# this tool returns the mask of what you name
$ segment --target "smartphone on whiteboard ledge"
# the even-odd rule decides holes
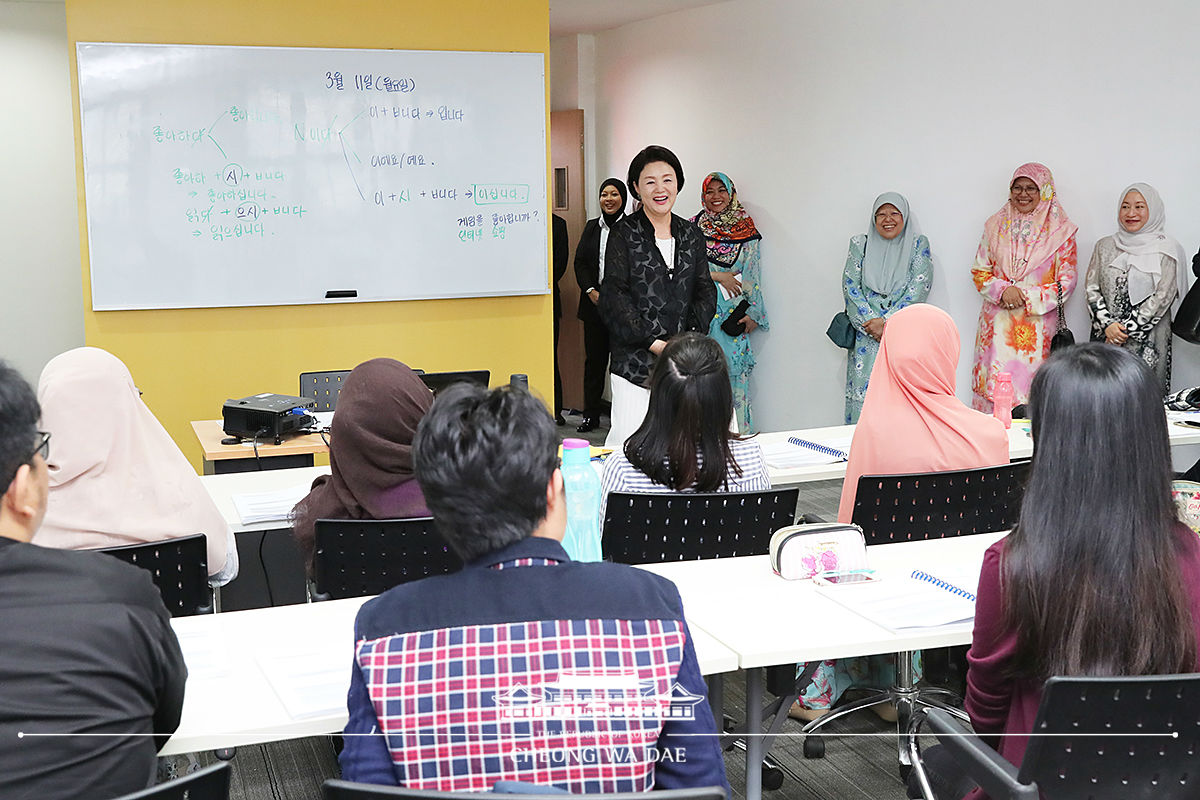
[[[839,571],[820,573],[812,578],[814,584],[820,586],[862,585],[863,584],[879,582],[881,578],[875,574],[875,570],[867,569]]]

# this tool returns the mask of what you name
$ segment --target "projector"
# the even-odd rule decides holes
[[[311,426],[315,420],[306,412],[315,411],[316,400],[312,399],[268,393],[264,393],[239,399],[228,399],[223,406],[223,430],[227,435],[245,439],[271,440],[276,445],[281,444],[283,436],[300,431]]]

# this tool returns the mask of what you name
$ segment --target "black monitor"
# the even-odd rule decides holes
[[[461,371],[426,373],[419,373],[419,377],[435,395],[445,388],[455,383],[463,382],[476,383],[487,389],[490,383],[490,370],[470,370]]]

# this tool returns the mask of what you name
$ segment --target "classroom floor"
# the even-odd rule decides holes
[[[800,779],[785,778],[782,788],[763,792],[764,800],[900,800],[906,796],[896,763],[895,728],[868,711],[855,714],[828,727],[831,735],[826,738],[826,757],[807,761],[803,756],[803,735],[799,735],[800,723],[788,720],[771,753]],[[240,748],[232,762],[231,800],[321,800],[320,784],[327,778],[339,776],[331,737],[324,736]],[[814,513],[829,519],[836,518],[841,480],[802,484],[798,510],[802,513]],[[725,714],[738,723],[745,717],[745,675],[741,671],[725,676]],[[745,753],[733,749],[724,755],[734,800],[744,799]],[[213,756],[207,752],[198,758],[202,764],[213,763]],[[606,429],[590,433],[602,442]]]

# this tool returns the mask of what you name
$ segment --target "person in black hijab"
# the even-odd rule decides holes
[[[577,431],[584,433],[594,430],[599,426],[609,353],[608,331],[596,310],[602,288],[605,249],[610,229],[625,216],[628,194],[625,184],[617,178],[609,178],[601,184],[599,196],[602,216],[587,221],[576,250],[574,265],[577,281],[581,290],[577,317],[583,322],[585,355],[584,376],[584,419]]]

